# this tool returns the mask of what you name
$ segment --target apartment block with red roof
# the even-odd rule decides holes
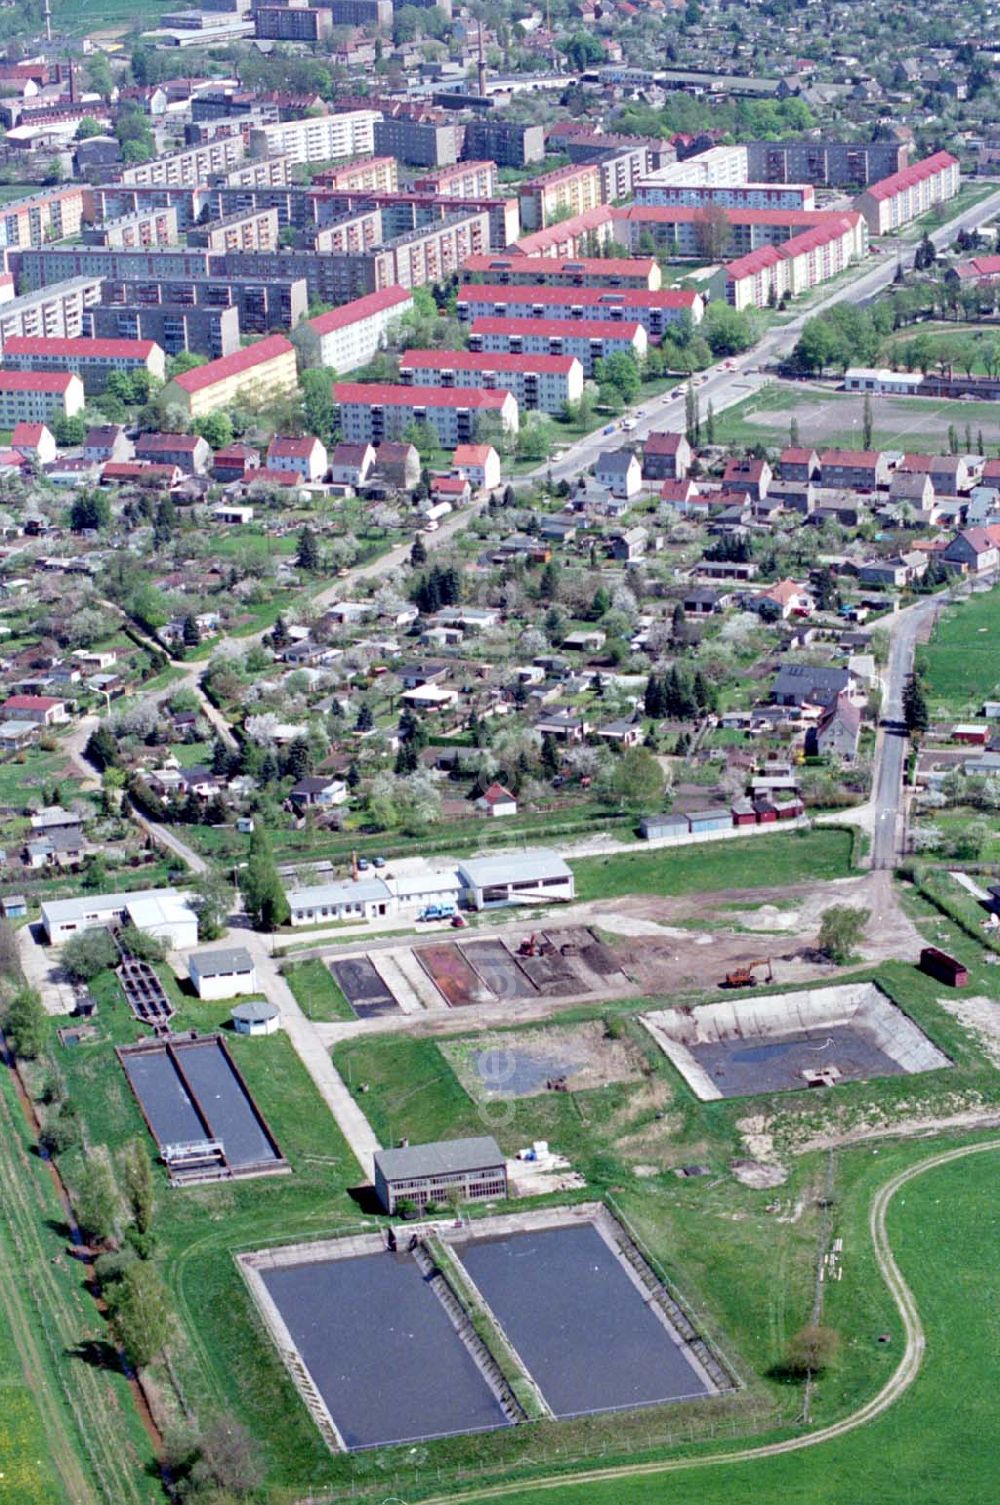
[[[470,257],[462,264],[461,271],[468,280],[511,286],[569,286],[609,288],[631,287],[656,291],[662,286],[662,274],[658,262],[651,256],[607,258],[592,257],[570,258],[477,255]]]
[[[303,321],[293,332],[293,340],[306,366],[331,368],[342,374],[368,363],[382,346],[386,331],[391,324],[413,309],[412,292],[395,285],[353,300],[314,318]]]
[[[885,235],[909,223],[935,206],[952,198],[959,192],[960,174],[958,160],[947,151],[940,151],[869,186],[854,200],[854,208],[865,216],[870,235]]]
[[[718,236],[724,223],[726,230],[725,254],[730,257],[742,256],[767,245],[779,245],[830,220],[830,212],[812,209],[786,208],[735,208],[713,213],[707,209],[684,206],[633,205],[613,209],[615,237],[635,251],[650,241],[674,255],[705,257],[713,236]]]
[[[516,400],[510,391],[484,391],[473,389],[447,389],[428,386],[348,382],[334,384],[333,399],[340,411],[340,426],[346,440],[357,443],[368,441],[378,446],[383,439],[398,440],[412,424],[425,425],[433,431],[442,447],[448,449],[476,440],[481,419],[494,416],[509,433],[517,433],[520,415]]]
[[[29,371],[74,372],[80,377],[88,394],[105,390],[110,374],[117,371],[129,376],[140,370],[159,380],[164,380],[166,367],[164,350],[152,340],[26,337],[11,337],[3,346],[3,364],[12,370]]]
[[[751,307],[763,308],[786,296],[794,297],[837,275],[851,263],[867,254],[867,225],[861,213],[853,212],[826,215],[822,222],[777,246],[768,245],[726,264],[723,273],[725,298],[736,310]]]
[[[545,229],[556,215],[574,216],[599,206],[602,201],[602,182],[599,167],[594,163],[569,164],[556,169],[520,186],[518,194],[521,223],[526,231]]]
[[[173,379],[165,390],[165,402],[181,408],[189,418],[194,418],[236,404],[265,402],[271,399],[290,397],[296,392],[298,383],[295,348],[283,335],[271,335],[233,353],[181,374]]]
[[[0,370],[0,428],[13,429],[20,421],[51,423],[58,418],[74,416],[84,408],[84,388],[79,376],[71,372],[24,371]]]
[[[451,351],[414,349],[406,351],[399,359],[400,384],[512,391],[521,409],[560,414],[567,404],[580,401],[584,388],[583,366],[577,357],[570,355],[499,353],[465,350]]]
[[[517,354],[572,355],[580,361],[586,379],[594,376],[596,362],[616,353],[629,353],[639,361],[645,356],[649,343],[645,328],[638,322],[608,322],[585,319],[569,319],[478,317],[472,320],[469,337],[470,350],[507,351]]]
[[[657,341],[674,324],[685,318],[699,324],[704,314],[704,301],[698,292],[674,288],[654,290],[629,288],[619,289],[550,287],[546,286],[513,287],[491,284],[466,284],[459,287],[457,298],[457,317],[466,322],[482,317],[496,317],[529,319],[594,320],[612,322],[637,322],[643,325],[649,338]]]

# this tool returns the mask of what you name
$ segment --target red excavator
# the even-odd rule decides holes
[[[756,969],[767,967],[767,974],[765,981],[770,984],[773,980],[773,971],[771,958],[755,960],[743,967],[739,967],[728,973],[720,986],[731,989],[735,989],[755,986],[757,980],[753,975]]]

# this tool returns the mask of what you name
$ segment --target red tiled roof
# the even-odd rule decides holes
[[[144,339],[140,340],[116,339],[25,337],[11,337],[4,342],[4,354],[12,356],[67,357],[145,360],[157,348],[155,341]]]
[[[416,349],[407,351],[399,358],[400,371],[405,369],[446,371],[453,370],[526,372],[544,372],[567,375],[577,358],[565,355],[521,354],[460,350],[454,351]]]
[[[301,484],[302,479],[297,472],[263,466],[253,470],[249,474],[248,479],[251,484],[261,483],[266,484],[292,486]]]
[[[567,288],[542,285],[515,286],[495,284],[466,284],[458,289],[457,299],[460,305],[488,302],[496,304],[547,304],[560,306],[643,308],[691,308],[700,295],[690,290],[671,288],[658,290],[629,288],[608,289],[579,287]]]
[[[880,201],[894,197],[901,192],[958,164],[956,158],[946,151],[940,151],[899,171],[869,186],[861,196]]]
[[[955,268],[955,272],[960,280],[966,280],[976,278],[991,278],[1000,277],[1000,255],[988,255],[975,257],[957,264]]]
[[[507,318],[488,316],[478,316],[472,322],[469,329],[471,334],[510,334],[514,335],[533,334],[551,337],[603,339],[633,342],[637,332],[641,327],[638,323],[625,321],[617,322],[590,320]]]
[[[648,456],[655,455],[664,455],[671,456],[677,453],[681,442],[684,437],[681,433],[662,432],[650,432],[644,442],[644,454]]]
[[[464,493],[469,483],[465,477],[439,477],[432,482],[434,491],[440,493],[460,495]]]
[[[599,228],[611,221],[612,211],[609,205],[598,205],[577,215],[541,230],[520,238],[508,251],[516,251],[527,256],[543,251],[545,247],[559,245],[567,239]]]
[[[398,287],[389,287],[349,302],[308,321],[310,327],[320,336],[345,327],[410,301],[412,296],[411,291]]]
[[[176,465],[161,463],[146,463],[139,461],[129,461],[117,462],[109,461],[104,464],[101,473],[102,480],[118,480],[123,481],[141,479],[173,478],[177,471]]]
[[[294,353],[294,348],[284,336],[276,334],[267,337],[239,350],[181,374],[174,379],[175,384],[189,394],[210,387],[227,378],[252,369],[261,364],[287,353]]]
[[[49,710],[64,703],[61,698],[26,694],[9,696],[3,703],[3,710],[34,711]]]
[[[309,436],[300,437],[274,437],[269,443],[267,454],[269,460],[272,456],[285,457],[309,458],[319,441],[316,436]]]
[[[452,463],[457,466],[472,466],[481,467],[488,462],[490,454],[494,452],[491,445],[460,444],[455,449],[452,456]]]
[[[478,254],[468,257],[461,265],[461,272],[482,273],[516,271],[520,273],[532,270],[535,263],[539,272],[547,276],[601,275],[606,277],[617,276],[648,276],[656,263],[653,257],[583,258],[567,258],[504,256]]]
[[[46,424],[21,421],[14,426],[11,437],[11,443],[15,446],[36,446],[46,431]]]
[[[511,394],[505,390],[486,391],[469,388],[443,388],[374,383],[344,382],[334,384],[333,401],[340,405],[360,404],[366,406],[378,405],[411,407],[470,408],[501,409]]]
[[[781,451],[780,460],[782,464],[807,464],[815,458],[815,451],[807,448],[789,446]]]
[[[30,391],[56,393],[65,393],[72,381],[79,381],[79,377],[70,372],[26,371],[0,370],[0,391]]]

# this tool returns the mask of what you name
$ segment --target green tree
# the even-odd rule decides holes
[[[28,1059],[35,1059],[44,1051],[48,1035],[48,1018],[40,995],[36,989],[21,985],[7,1004],[4,1016],[4,1027],[16,1055]]]
[[[105,722],[101,722],[88,739],[83,754],[96,768],[102,772],[108,768],[118,766],[120,762],[120,754],[115,737]]]
[[[902,704],[906,729],[911,737],[925,733],[929,726],[929,712],[922,682],[918,675],[911,674],[903,687]]]
[[[55,419],[52,425],[53,436],[60,447],[71,447],[83,444],[86,434],[86,421],[78,415],[68,416],[63,415]]]
[[[662,799],[665,783],[663,770],[656,757],[649,749],[640,746],[628,749],[618,761],[613,773],[611,783],[613,790],[623,804],[636,808],[658,805]]]
[[[255,928],[261,930],[273,930],[287,922],[290,912],[266,832],[261,825],[257,825],[250,839],[250,848],[247,866],[241,871],[240,880],[245,906]]]
[[[601,387],[611,387],[617,391],[623,403],[628,404],[634,402],[641,389],[641,375],[634,357],[625,352],[618,352],[596,362],[594,370],[595,378]]]
[[[155,1188],[150,1157],[143,1141],[135,1137],[125,1144],[119,1154],[118,1161],[121,1188],[125,1199],[130,1219],[140,1234],[147,1234],[151,1230],[155,1206]]]
[[[182,641],[185,647],[196,647],[200,645],[201,635],[197,620],[193,614],[189,613],[183,618],[182,629]]]
[[[410,552],[410,562],[411,566],[418,568],[427,562],[427,550],[423,538],[418,534],[414,539]]]
[[[88,983],[102,972],[112,969],[119,963],[119,952],[109,932],[102,927],[78,932],[67,941],[60,951],[60,965],[73,982]]]
[[[785,1368],[788,1373],[804,1378],[808,1376],[821,1374],[833,1364],[839,1348],[839,1335],[834,1329],[816,1324],[808,1324],[795,1333],[789,1342],[785,1357]]]
[[[90,1149],[78,1178],[74,1200],[74,1209],[80,1226],[90,1238],[105,1242],[114,1238],[118,1232],[121,1214],[121,1196],[106,1146],[95,1146]]]
[[[818,943],[820,951],[837,965],[845,965],[851,960],[857,946],[860,942],[870,918],[870,913],[867,909],[848,905],[833,905],[824,911],[821,921]]]
[[[863,401],[862,430],[861,446],[863,451],[870,451],[873,445],[874,433],[871,393],[866,393]]]
[[[186,884],[192,891],[191,905],[198,917],[198,941],[215,941],[225,933],[232,897],[230,887],[226,881],[214,873],[200,874]]]
[[[194,426],[195,432],[206,441],[213,450],[224,448],[233,442],[233,429],[230,417],[224,412],[220,411],[206,414],[195,421]]]
[[[90,116],[84,116],[80,121],[76,133],[76,140],[83,141],[104,134],[104,127],[94,118]]]
[[[146,1366],[162,1352],[169,1340],[173,1325],[173,1318],[166,1289],[156,1269],[147,1261],[137,1260],[127,1266],[121,1278],[109,1287],[106,1294],[114,1333],[129,1363],[138,1369]]]
[[[98,530],[106,526],[110,520],[110,504],[106,495],[96,491],[84,492],[74,500],[70,510],[70,524],[73,531]]]
[[[319,549],[315,533],[308,526],[304,526],[298,536],[296,563],[299,568],[309,572],[314,572],[319,568],[320,560]]]

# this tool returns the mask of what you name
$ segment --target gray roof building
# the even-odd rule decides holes
[[[464,1201],[480,1201],[507,1196],[506,1158],[491,1135],[443,1141],[379,1151],[374,1158],[376,1192],[387,1211],[392,1215],[400,1202],[412,1202],[420,1211],[430,1203],[446,1200],[455,1195]]]

